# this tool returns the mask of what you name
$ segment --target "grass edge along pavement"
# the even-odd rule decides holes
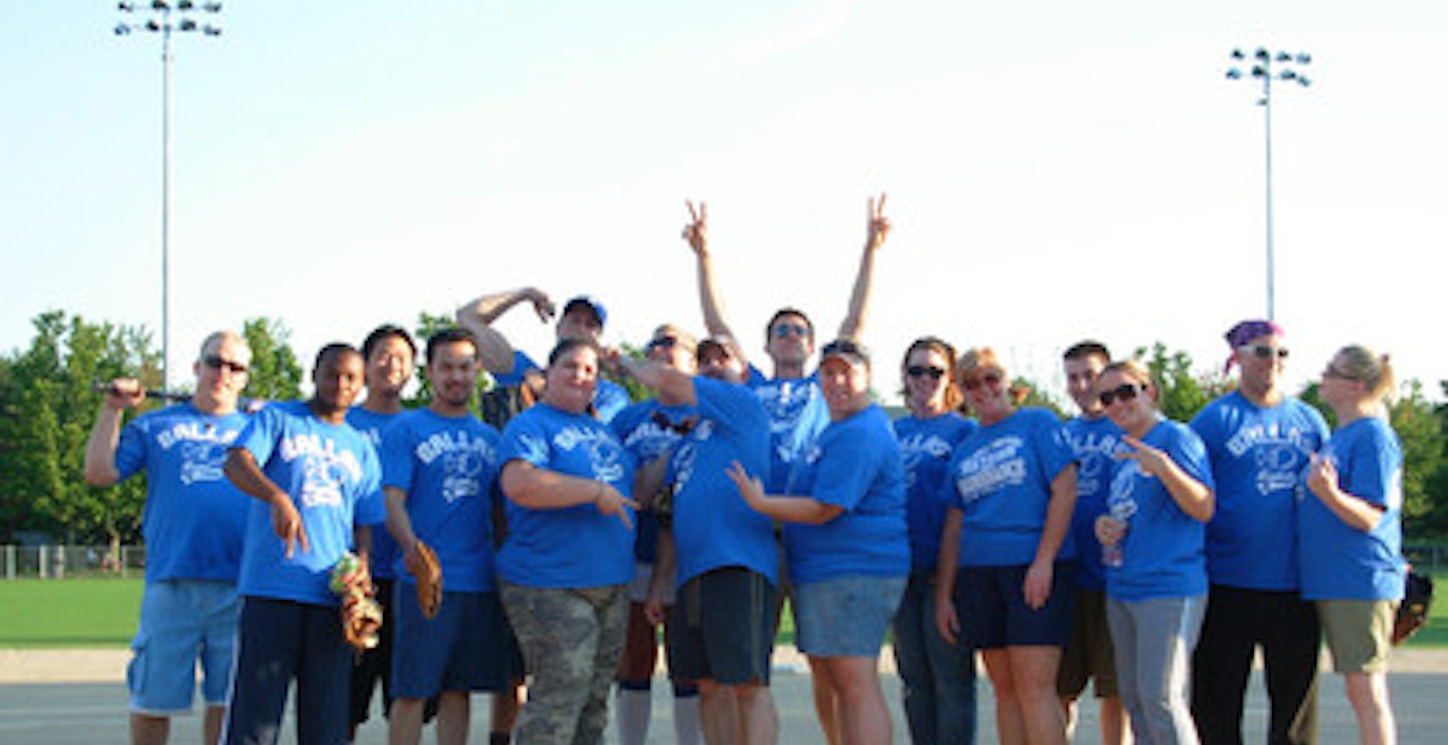
[[[140,579],[105,579],[88,578],[56,580],[22,579],[0,581],[0,649],[48,649],[126,647],[133,636],[144,582]],[[1428,625],[1404,646],[1409,649],[1448,649],[1448,597],[1439,597],[1434,604]],[[781,645],[792,645],[795,639],[792,619],[786,610],[777,641]],[[1436,575],[1435,580],[1439,588],[1448,588],[1448,575]]]

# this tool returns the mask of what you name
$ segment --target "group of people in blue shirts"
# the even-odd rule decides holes
[[[404,330],[381,326],[360,348],[329,344],[315,358],[312,399],[238,411],[251,355],[241,337],[221,331],[202,343],[194,400],[120,423],[145,396],[135,380],[113,381],[86,452],[86,478],[101,486],[147,470],[147,585],[130,673],[133,742],[165,742],[170,715],[190,708],[199,648],[210,742],[275,742],[289,688],[296,685],[299,742],[348,742],[369,714],[374,683],[382,681],[392,743],[417,742],[425,719],[436,715],[440,742],[467,739],[471,691],[495,692],[491,742],[600,742],[612,703],[622,745],[645,741],[658,628],[665,628],[679,742],[775,743],[779,720],[767,688],[782,599],[789,596],[800,650],[809,660],[820,725],[830,743],[887,743],[892,732],[876,662],[890,628],[913,742],[974,742],[976,656],[993,684],[1001,743],[1067,742],[1077,700],[1094,677],[1105,741],[1240,743],[1244,690],[1256,648],[1262,647],[1271,704],[1269,742],[1314,743],[1317,656],[1323,633],[1368,743],[1395,739],[1385,677],[1392,615],[1403,590],[1401,452],[1384,413],[1393,382],[1389,361],[1355,345],[1342,348],[1324,370],[1320,392],[1340,425],[1333,435],[1318,411],[1281,391],[1286,334],[1272,321],[1243,321],[1226,334],[1239,386],[1185,424],[1162,418],[1152,373],[1137,360],[1112,360],[1103,344],[1083,341],[1064,354],[1068,388],[1082,415],[1066,423],[1047,410],[1023,406],[1002,360],[986,346],[960,353],[936,336],[915,340],[899,364],[907,415],[893,422],[872,398],[875,369],[862,337],[875,259],[889,232],[883,196],[868,202],[867,238],[846,318],[813,367],[816,329],[801,310],[782,308],[764,327],[772,375],[748,361],[715,289],[705,206],[693,206],[683,235],[697,261],[706,338],[662,323],[637,358],[624,358],[598,344],[607,316],[599,300],[579,295],[557,310],[545,293],[531,287],[479,297],[427,343],[428,406],[404,412],[400,399],[418,349]],[[381,647],[356,653],[344,642],[329,571],[346,552],[361,553],[387,613]],[[494,321],[520,303],[557,322],[558,342],[543,365],[512,347]],[[438,555],[445,590],[435,615],[419,599],[413,577],[424,544]],[[493,376],[486,424],[468,409],[484,369]],[[634,403],[604,372],[634,377],[657,397]]]

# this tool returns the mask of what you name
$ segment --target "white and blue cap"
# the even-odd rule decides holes
[[[592,313],[600,328],[606,326],[607,313],[603,304],[593,297],[586,295],[580,295],[572,298],[565,303],[563,310],[564,315],[576,308],[581,307]]]

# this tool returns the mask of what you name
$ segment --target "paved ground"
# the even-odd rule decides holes
[[[127,653],[123,650],[26,652],[0,650],[0,743],[7,745],[58,745],[120,743],[127,742],[123,671]],[[1409,651],[1396,655],[1390,683],[1399,720],[1401,743],[1430,745],[1448,744],[1448,651]],[[792,649],[779,650],[773,687],[781,719],[780,742],[789,745],[822,743],[811,706],[809,678]],[[1357,741],[1355,724],[1337,676],[1326,675],[1323,682],[1321,705],[1321,745],[1350,745]],[[656,685],[654,726],[649,744],[672,743],[671,714],[663,683]],[[1265,711],[1260,682],[1254,680],[1246,725],[1248,743],[1262,743]],[[887,659],[881,662],[897,743],[908,743],[900,712],[898,684]],[[983,682],[980,689],[981,743],[995,742],[989,685]],[[171,742],[189,745],[199,742],[199,717],[176,718]],[[1098,741],[1093,707],[1088,704],[1075,742],[1092,745]],[[380,745],[386,742],[385,727],[375,722],[363,728],[358,743]],[[486,699],[476,696],[474,709],[486,720]],[[471,742],[486,743],[485,733],[475,732]],[[289,732],[282,742],[294,743]],[[617,742],[610,732],[608,743]]]

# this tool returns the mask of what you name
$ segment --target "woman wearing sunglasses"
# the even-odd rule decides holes
[[[1336,671],[1343,674],[1346,694],[1356,714],[1362,744],[1396,743],[1396,726],[1389,699],[1386,670],[1396,606],[1404,593],[1405,569],[1401,554],[1401,525],[1403,452],[1387,417],[1385,398],[1395,387],[1390,361],[1358,345],[1339,349],[1322,374],[1319,394],[1335,413],[1337,426],[1321,454],[1309,466],[1306,483],[1311,493],[1299,509],[1299,560],[1304,598],[1316,604]]]
[[[907,491],[906,511],[912,561],[907,589],[892,624],[895,658],[902,683],[903,707],[913,742],[921,744],[958,745],[975,742],[975,671],[971,649],[948,642],[935,627],[933,584],[946,510],[947,471],[954,448],[978,427],[957,411],[963,399],[953,377],[956,355],[952,346],[936,337],[923,337],[911,343],[901,363],[904,400],[910,412],[893,423],[905,463]]]
[[[1054,685],[1071,622],[1071,582],[1067,552],[1062,550],[1071,522],[1076,494],[1076,460],[1062,421],[1050,410],[1019,407],[1005,370],[992,349],[978,347],[963,355],[957,377],[981,427],[957,447],[948,472],[950,504],[942,537],[935,597],[937,630],[951,642],[957,637],[980,653],[996,694],[996,718],[999,741],[1006,744],[1057,745],[1066,741],[1066,721]]]
[[[1190,664],[1205,612],[1208,586],[1204,548],[1206,523],[1214,512],[1214,488],[1207,451],[1201,438],[1185,425],[1165,419],[1157,409],[1157,389],[1147,368],[1136,359],[1108,364],[1098,379],[1096,390],[1110,420],[1123,430],[1124,451],[1118,454],[1107,499],[1108,511],[1096,519],[1096,530],[1107,569],[1107,618],[1114,646],[1119,693],[1130,717],[1137,741],[1156,744],[1198,742],[1189,702]]]

